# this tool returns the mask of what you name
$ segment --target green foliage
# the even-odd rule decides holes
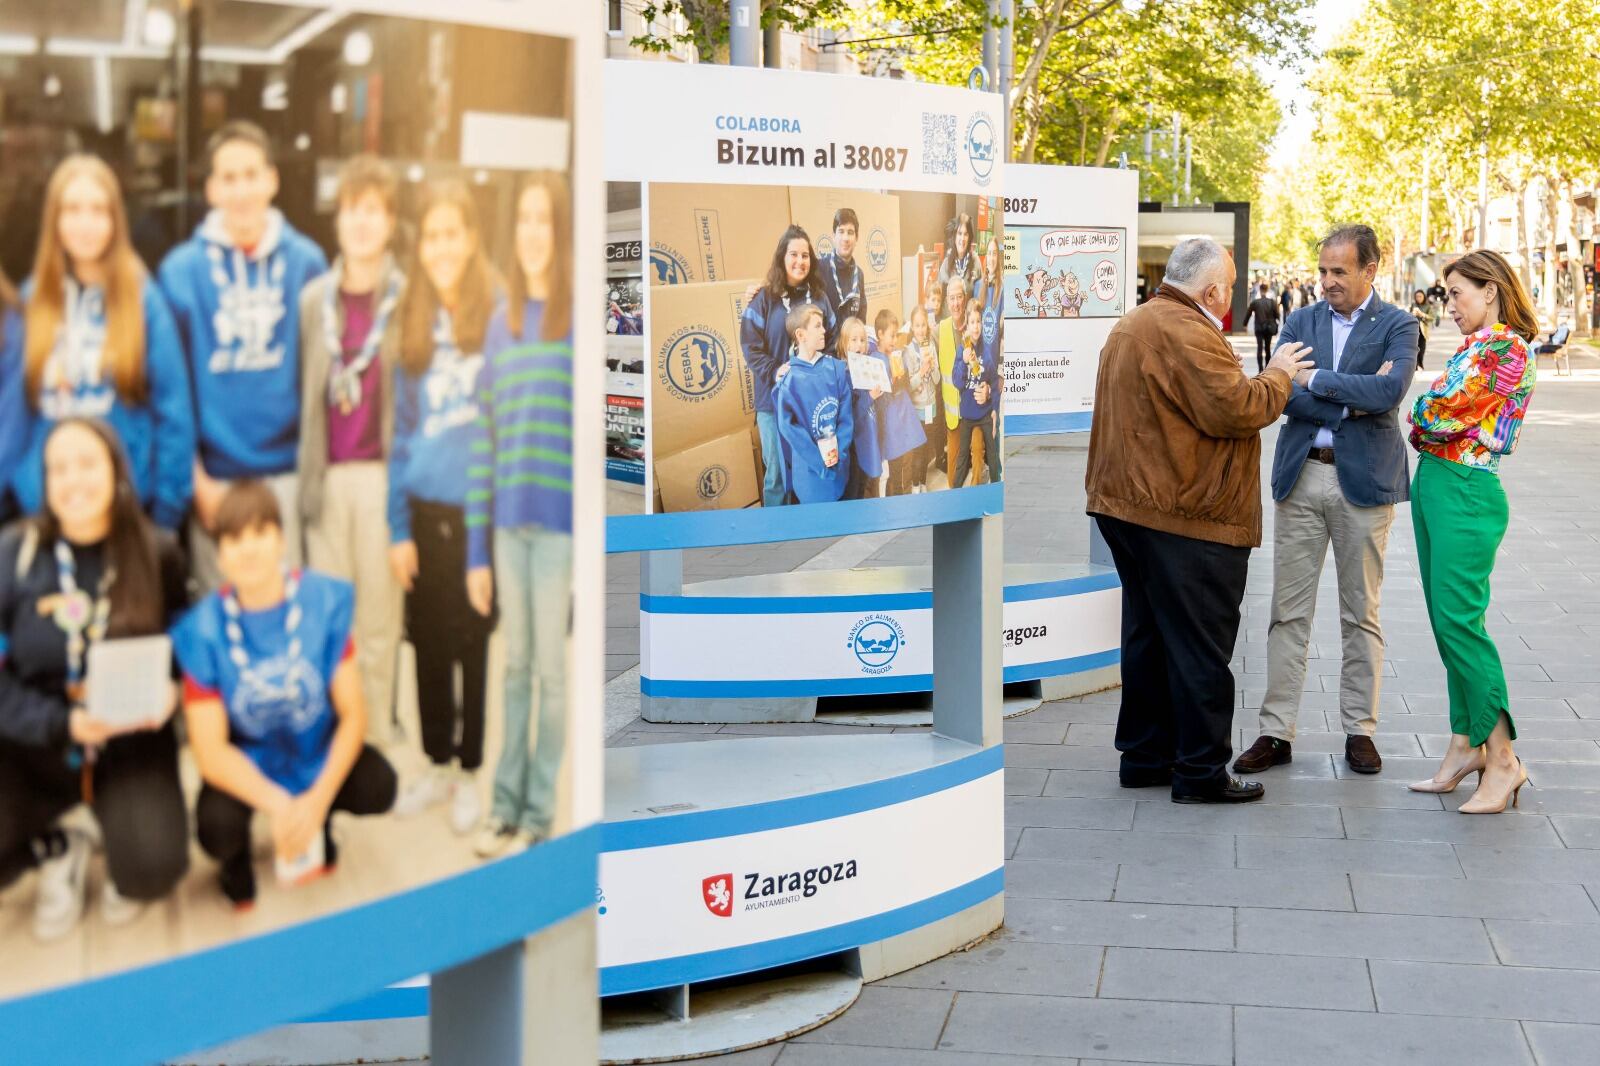
[[[647,0],[639,10],[646,24],[657,28],[630,39],[630,45],[652,53],[669,53],[683,47],[692,48],[701,62],[727,61],[729,41],[729,0]],[[850,10],[849,0],[764,0],[760,5],[762,27],[775,26],[801,32],[837,21]]]

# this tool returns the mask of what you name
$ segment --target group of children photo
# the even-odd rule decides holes
[[[1000,480],[999,403],[1002,390],[1003,282],[998,231],[979,255],[971,214],[958,213],[947,227],[945,253],[924,300],[912,300],[908,319],[895,307],[869,308],[861,268],[853,259],[861,225],[855,211],[845,206],[833,214],[832,251],[819,257],[803,227],[790,224],[778,241],[764,282],[752,294],[740,324],[740,345],[753,379],[756,420],[765,467],[761,488],[762,506],[908,495],[939,487],[938,474],[948,488]]]
[[[350,157],[338,171],[333,263],[275,207],[279,177],[272,140],[252,122],[228,121],[206,146],[205,219],[151,271],[135,253],[118,175],[96,155],[69,155],[50,177],[31,274],[15,288],[0,276],[0,518],[12,519],[0,535],[0,890],[36,870],[33,932],[44,941],[67,935],[84,911],[91,854],[104,851],[101,910],[106,924],[125,925],[180,884],[190,865],[190,824],[228,902],[250,906],[261,870],[251,824],[267,831],[278,881],[289,884],[334,870],[339,854],[330,814],[415,816],[435,807],[483,859],[521,851],[551,834],[566,730],[572,555],[571,192],[558,171],[407,183],[377,155]],[[490,634],[498,628],[504,647],[502,744],[491,783],[477,780],[484,760]],[[402,638],[414,649],[418,738],[401,736],[396,698]],[[128,664],[171,659],[153,686]],[[406,741],[419,738],[427,769],[398,774],[412,761]],[[184,760],[198,773],[198,793],[184,787]],[[492,262],[493,224],[508,251]]]

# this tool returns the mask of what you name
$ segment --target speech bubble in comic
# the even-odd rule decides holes
[[[1120,250],[1122,241],[1121,231],[1060,228],[1045,232],[1039,239],[1040,254],[1047,257],[1049,266],[1053,268],[1058,257],[1075,254],[1091,253],[1110,254]]]
[[[1109,302],[1115,298],[1118,290],[1118,268],[1114,261],[1106,259],[1097,263],[1094,270],[1093,291],[1100,300]]]

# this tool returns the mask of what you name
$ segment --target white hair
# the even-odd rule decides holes
[[[1227,253],[1215,240],[1207,237],[1194,237],[1179,241],[1168,259],[1163,280],[1191,294],[1202,290],[1212,283],[1224,281],[1223,274]]]

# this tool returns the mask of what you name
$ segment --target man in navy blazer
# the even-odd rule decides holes
[[[1318,268],[1325,299],[1291,314],[1283,326],[1278,344],[1309,344],[1315,367],[1297,375],[1277,443],[1272,475],[1274,501],[1274,587],[1268,643],[1268,686],[1260,713],[1260,738],[1234,762],[1235,772],[1254,773],[1291,760],[1318,584],[1330,541],[1333,547],[1338,584],[1342,653],[1339,699],[1347,762],[1356,773],[1379,773],[1382,761],[1373,743],[1384,653],[1379,611],[1384,555],[1396,503],[1410,499],[1408,449],[1399,425],[1399,410],[1416,370],[1419,326],[1406,310],[1383,302],[1372,289],[1380,254],[1376,233],[1365,225],[1335,228],[1321,243]]]

